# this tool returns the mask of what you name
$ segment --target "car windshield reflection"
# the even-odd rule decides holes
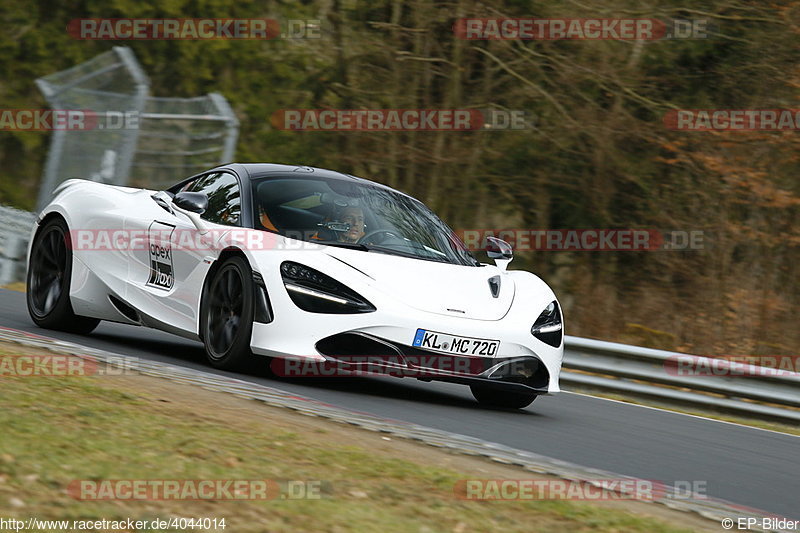
[[[461,265],[477,265],[476,261],[453,231],[422,203],[401,193],[374,184],[322,178],[303,179],[278,177],[253,180],[253,192],[256,228],[276,232],[284,236],[304,241]]]

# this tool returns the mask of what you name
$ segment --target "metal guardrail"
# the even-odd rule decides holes
[[[36,214],[5,206],[0,206],[0,285],[24,280],[25,276],[27,246],[31,230],[35,221]]]
[[[567,389],[591,389],[663,401],[667,403],[698,407],[753,417],[795,423],[800,422],[800,374],[730,361],[570,336],[566,336],[561,384]]]

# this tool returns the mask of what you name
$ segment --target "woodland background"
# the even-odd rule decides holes
[[[645,228],[704,232],[705,250],[644,252],[579,252],[547,251],[518,253],[511,268],[529,268],[551,284],[564,302],[569,334],[707,354],[798,354],[800,307],[800,132],[704,133],[667,130],[662,119],[671,108],[800,109],[800,3],[729,0],[550,1],[432,2],[417,0],[311,0],[299,2],[210,0],[104,1],[4,0],[0,5],[0,107],[7,109],[47,107],[33,79],[74,65],[118,45],[131,46],[152,81],[152,95],[193,96],[215,91],[227,96],[242,123],[236,160],[299,163],[342,170],[389,184],[423,200],[454,228]],[[413,108],[523,109],[536,117],[534,129],[525,131],[340,133],[280,131],[269,123],[274,111],[289,108]],[[452,27],[456,17],[599,17],[708,19],[714,28],[707,39],[636,42],[606,41],[468,41],[454,38]],[[65,32],[70,19],[83,17],[229,17],[321,20],[321,38],[266,41],[78,41]],[[0,203],[32,209],[50,138],[42,132],[0,132]]]

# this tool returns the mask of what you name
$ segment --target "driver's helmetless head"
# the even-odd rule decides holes
[[[349,231],[338,234],[338,240],[344,242],[355,243],[365,235],[365,220],[363,208],[358,207],[346,207],[341,212],[339,216],[339,221],[350,225]]]

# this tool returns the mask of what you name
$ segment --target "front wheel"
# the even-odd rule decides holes
[[[254,359],[250,347],[254,313],[254,285],[251,268],[246,260],[236,255],[226,260],[215,273],[209,283],[204,301],[202,317],[203,321],[202,333],[207,358],[210,364],[216,368],[231,370],[246,370],[251,368]]]
[[[482,405],[494,407],[520,409],[529,406],[536,398],[538,394],[531,392],[510,392],[489,386],[479,385],[471,385],[470,388],[475,399]]]
[[[72,258],[71,243],[67,224],[63,219],[57,218],[49,221],[37,232],[32,245],[28,266],[26,296],[28,311],[34,323],[40,327],[82,334],[90,333],[99,323],[98,319],[79,316],[75,314],[72,308],[69,295],[72,269]]]

